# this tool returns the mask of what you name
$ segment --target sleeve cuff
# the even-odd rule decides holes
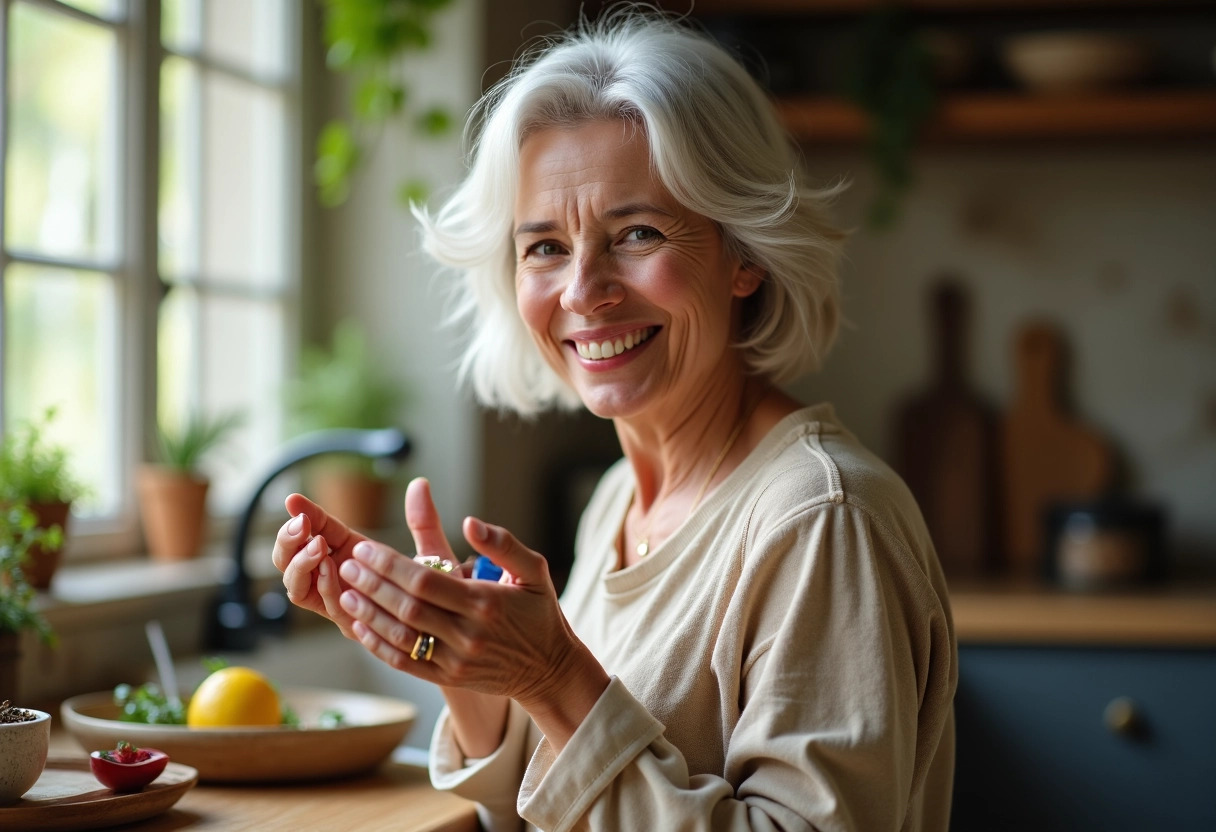
[[[557,832],[570,828],[588,809],[599,795],[646,747],[666,730],[633,696],[619,679],[613,675],[610,683],[560,754],[555,755],[547,740],[541,741],[524,773],[517,806],[519,815],[537,827]]]
[[[511,701],[508,711],[506,731],[501,745],[489,756],[467,761],[456,742],[447,707],[442,711],[436,725],[431,742],[429,771],[432,784],[436,789],[449,791],[480,804],[478,813],[486,829],[518,828],[520,820],[516,812],[516,801],[527,748],[530,718],[520,706]]]

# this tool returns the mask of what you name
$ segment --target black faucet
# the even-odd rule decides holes
[[[206,648],[214,650],[247,651],[255,647],[260,634],[266,632],[283,632],[286,628],[290,605],[281,586],[266,593],[254,603],[250,577],[245,564],[245,549],[253,518],[264,491],[277,476],[298,463],[317,456],[335,454],[350,454],[376,459],[404,460],[412,450],[409,439],[399,430],[389,428],[378,430],[332,429],[309,433],[287,443],[249,499],[240,520],[233,543],[233,570],[209,609],[206,625]]]

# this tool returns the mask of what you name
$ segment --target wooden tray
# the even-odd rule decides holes
[[[129,793],[116,793],[102,786],[93,776],[88,759],[51,757],[48,761],[42,775],[30,791],[16,803],[0,807],[0,829],[36,832],[53,832],[57,830],[86,830],[139,821],[155,816],[169,809],[199,780],[195,768],[171,762],[157,779],[140,791]]]

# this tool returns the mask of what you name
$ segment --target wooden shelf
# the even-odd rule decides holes
[[[1010,93],[983,93],[951,95],[943,100],[923,139],[929,142],[949,142],[1027,140],[1192,138],[1216,136],[1216,90],[1195,90],[1122,92],[1079,96],[1039,96]],[[851,144],[863,140],[867,129],[866,114],[847,101],[826,97],[789,97],[778,100],[780,114],[795,138],[808,144]]]
[[[1132,592],[1104,594],[1073,593],[1035,585],[971,584],[951,586],[951,605],[959,644],[1060,645],[1081,645],[1119,647],[1159,647],[1216,648],[1216,586],[1164,587]]]

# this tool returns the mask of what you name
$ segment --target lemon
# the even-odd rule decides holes
[[[245,726],[279,725],[282,720],[279,698],[275,689],[263,675],[247,667],[232,666],[215,671],[198,686],[188,705],[186,717],[187,725],[193,727]]]

